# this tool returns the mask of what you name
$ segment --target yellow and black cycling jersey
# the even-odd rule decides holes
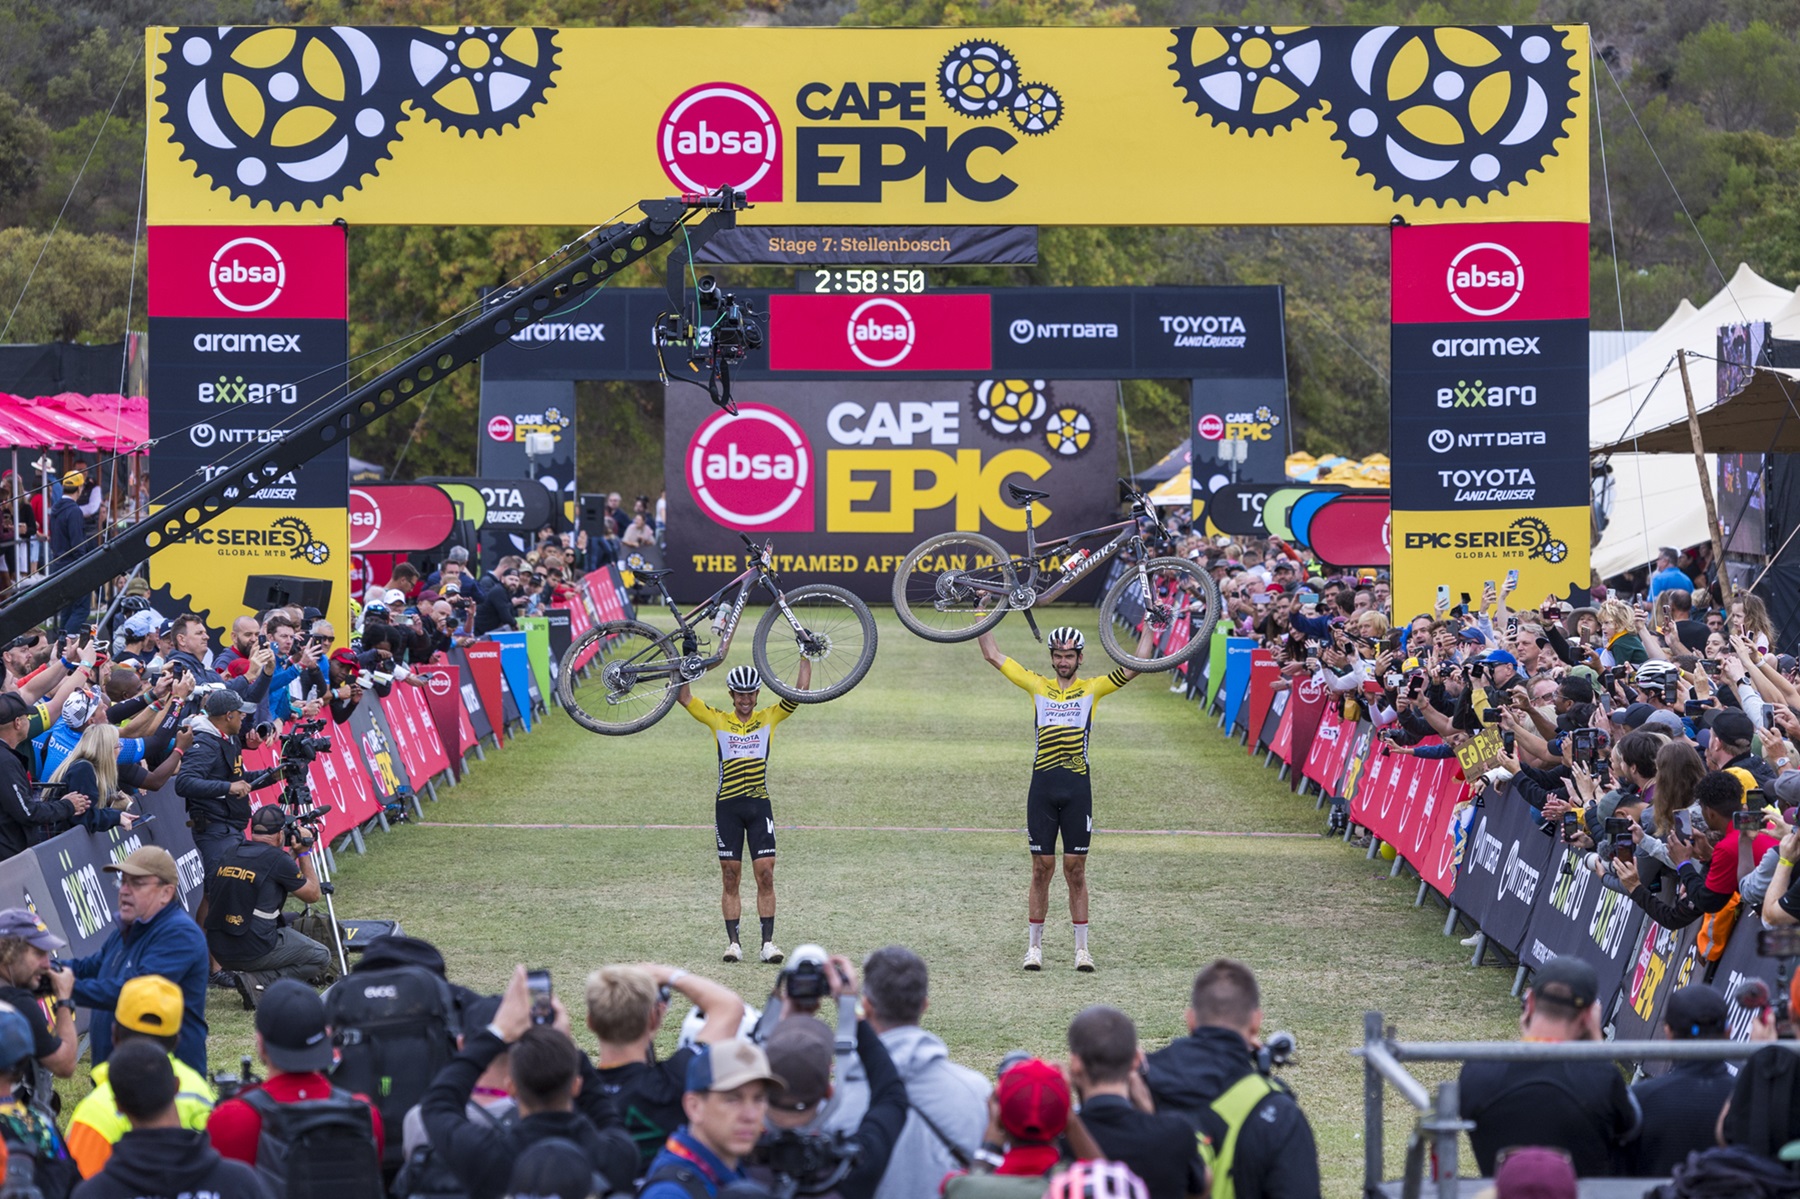
[[[1000,668],[1006,678],[1034,697],[1036,748],[1034,772],[1065,770],[1084,775],[1088,771],[1087,748],[1093,708],[1097,700],[1122,688],[1130,680],[1122,669],[1116,669],[1104,676],[1072,679],[1066,687],[1056,680],[1031,672],[1008,656]]]
[[[716,799],[722,801],[743,798],[769,798],[766,782],[766,768],[773,728],[799,708],[797,703],[783,699],[778,704],[755,711],[746,720],[739,720],[734,711],[721,711],[694,697],[684,707],[694,718],[714,731],[719,755],[719,788]]]

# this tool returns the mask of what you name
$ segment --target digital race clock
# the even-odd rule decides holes
[[[921,268],[892,268],[834,267],[797,272],[798,290],[815,294],[920,294],[926,289],[926,271]]]

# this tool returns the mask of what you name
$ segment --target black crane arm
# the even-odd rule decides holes
[[[518,329],[544,319],[598,287],[626,267],[674,240],[690,247],[702,244],[719,230],[735,227],[737,212],[746,206],[743,194],[726,189],[711,195],[641,201],[642,220],[602,229],[555,268],[533,281],[489,296],[478,315],[284,433],[280,439],[242,453],[221,472],[166,496],[157,514],[140,521],[0,607],[0,641],[48,620],[78,596],[91,592],[238,505],[249,496],[412,399],[429,386],[510,338]],[[695,324],[681,298],[675,270],[670,271],[670,290],[679,310],[659,334],[667,345],[693,341]],[[710,349],[696,349],[696,361],[712,357]],[[690,227],[691,218],[703,211],[706,217]]]

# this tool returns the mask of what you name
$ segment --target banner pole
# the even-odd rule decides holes
[[[1688,351],[1684,348],[1677,350],[1676,357],[1686,403],[1689,429],[1706,512],[1714,562],[1723,601],[1729,606],[1732,599],[1732,586],[1724,565],[1723,542],[1712,482],[1707,472],[1704,446],[1687,365]]]

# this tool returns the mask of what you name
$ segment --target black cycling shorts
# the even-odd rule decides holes
[[[1060,834],[1063,854],[1084,855],[1089,851],[1092,828],[1092,793],[1085,776],[1070,776],[1081,779],[1079,785],[1043,785],[1035,775],[1028,798],[1027,823],[1030,852],[1034,855],[1054,855]]]
[[[715,802],[715,828],[718,857],[722,860],[741,861],[746,840],[753,860],[776,856],[776,844],[771,801],[767,798],[739,798]]]

